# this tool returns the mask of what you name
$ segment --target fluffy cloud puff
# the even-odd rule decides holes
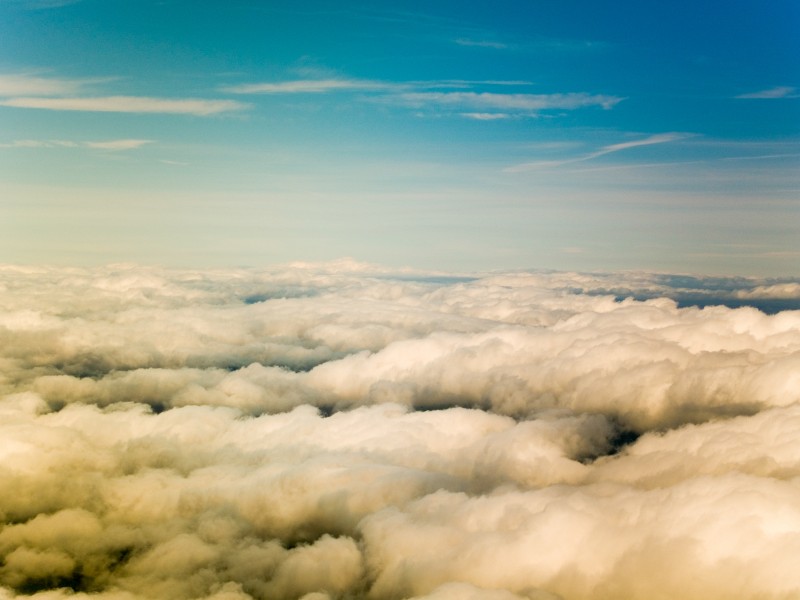
[[[0,276],[0,598],[186,599],[243,600],[247,598],[477,600],[620,598],[796,598],[800,591],[795,559],[800,549],[800,312],[764,313],[752,307],[683,307],[661,295],[673,280],[644,274],[509,273],[474,277],[391,271],[343,261],[324,265],[297,264],[266,270],[174,271],[123,265],[94,270],[2,267]],[[724,287],[729,298],[787,299],[798,283],[708,279],[710,289]],[[620,290],[634,290],[647,300],[623,299]]]

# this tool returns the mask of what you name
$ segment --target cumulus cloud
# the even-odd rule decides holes
[[[800,550],[800,453],[800,311],[763,312],[751,306],[684,306],[667,295],[698,289],[742,303],[795,295],[797,282],[656,275],[534,272],[476,275],[398,272],[345,260],[321,265],[301,263],[261,270],[174,271],[125,265],[93,269],[0,266],[0,598],[172,599],[515,599],[793,598],[800,590],[795,558]]]

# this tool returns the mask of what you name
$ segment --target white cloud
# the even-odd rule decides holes
[[[545,167],[554,167],[562,165],[587,161],[601,156],[634,148],[683,140],[691,136],[687,134],[679,133],[665,133],[663,134],[656,134],[642,139],[619,143],[605,146],[594,152],[577,157],[559,160],[539,161],[528,162],[508,167],[503,171],[507,172],[523,172],[537,169]]]
[[[672,133],[667,133],[663,134],[657,134],[643,139],[609,145],[604,147],[592,156],[597,156],[636,147],[672,142],[686,138],[686,134]]]
[[[478,47],[498,49],[506,49],[508,45],[500,42],[485,40],[475,40],[464,38],[459,38],[454,41],[457,45],[474,47]]]
[[[56,146],[51,142],[36,140],[16,140],[12,142],[0,144],[0,147],[13,148],[28,148],[51,147]]]
[[[478,86],[527,87],[532,84],[527,81],[488,80],[484,81],[452,80],[389,82],[342,78],[321,78],[245,84],[222,88],[226,92],[240,94],[317,94],[337,92],[375,92],[370,99],[421,109],[452,110],[464,117],[481,120],[499,119],[511,116],[510,112],[534,116],[537,112],[547,110],[571,110],[590,107],[611,108],[624,99],[615,96],[581,93],[546,94],[506,93],[471,91]],[[444,91],[454,87],[465,91]]]
[[[0,101],[0,105],[11,107],[66,111],[179,114],[188,114],[202,116],[242,110],[249,106],[239,102],[227,100],[181,99],[174,99],[132,96],[107,96],[105,97],[81,97],[59,98],[31,97],[14,97]]]
[[[750,93],[742,94],[735,97],[738,99],[770,99],[793,98],[800,97],[796,92],[796,88],[787,86],[782,86]]]
[[[520,110],[532,112],[557,109],[570,110],[588,107],[600,107],[608,110],[624,99],[620,97],[579,93],[555,94],[504,94],[488,92],[412,92],[398,95],[400,101],[414,107],[438,106],[449,107],[462,107],[480,109]]]
[[[468,119],[489,121],[496,120],[506,119],[511,117],[511,115],[504,113],[473,113],[462,113],[462,117],[463,116]]]
[[[44,9],[59,8],[81,2],[83,0],[4,0],[6,2],[17,5],[29,10],[39,10]]]
[[[776,298],[783,299],[800,299],[800,283],[794,282],[789,283],[779,283],[768,285],[758,286],[752,289],[746,290],[739,290],[735,293],[738,298],[747,299],[768,298],[772,299]]]
[[[86,147],[95,149],[112,150],[125,150],[136,149],[148,144],[153,143],[153,140],[137,139],[120,139],[117,140],[85,142]]]
[[[305,93],[323,93],[339,91],[380,90],[390,89],[393,85],[385,83],[364,80],[344,79],[304,79],[279,82],[269,82],[237,85],[223,88],[226,92],[238,94],[282,94]]]
[[[119,151],[135,149],[154,142],[153,140],[133,139],[119,139],[117,140],[95,141],[78,142],[66,140],[16,140],[10,143],[0,144],[0,147],[13,148],[86,148]]]
[[[25,96],[55,96],[74,93],[84,84],[80,81],[20,74],[0,74],[0,97]]]
[[[645,274],[513,273],[469,277],[391,270],[346,260],[321,265],[302,263],[263,269],[199,271],[116,265],[95,269],[0,265],[0,597],[143,599],[389,598],[503,600],[531,599],[788,598],[800,591],[796,559],[800,536],[797,481],[800,474],[800,310],[767,315],[752,308],[680,308],[665,296],[643,301],[615,298],[649,291],[657,296],[679,286],[740,299],[796,297],[798,281],[728,280]]]

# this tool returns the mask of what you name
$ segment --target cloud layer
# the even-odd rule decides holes
[[[173,271],[122,265],[94,270],[0,267],[0,597],[131,599],[144,598],[463,599],[794,598],[800,591],[796,560],[800,547],[800,311],[766,314],[751,307],[684,307],[664,296],[679,280],[644,274],[513,273],[471,277],[399,272],[344,261],[322,265],[297,264],[265,270]],[[797,281],[684,280],[740,300],[797,297]]]

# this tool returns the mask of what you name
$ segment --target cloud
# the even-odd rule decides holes
[[[363,80],[343,79],[304,79],[291,81],[256,83],[225,87],[223,91],[238,94],[279,94],[312,93],[325,93],[339,91],[382,90],[392,88],[391,84]]]
[[[464,38],[459,38],[454,41],[458,45],[472,47],[478,47],[498,49],[506,49],[509,45],[499,42],[484,40],[475,40]]]
[[[796,94],[796,88],[787,86],[781,86],[756,92],[742,94],[735,97],[738,99],[771,99],[794,98],[800,97],[800,95]]]
[[[82,86],[84,82],[73,80],[41,77],[23,74],[0,74],[0,97],[27,96],[55,96],[74,93]]]
[[[736,291],[736,297],[744,299],[758,299],[762,298],[773,299],[791,299],[800,300],[800,283],[793,282],[787,283],[777,283],[769,285],[757,286],[751,289]]]
[[[604,147],[592,156],[597,156],[636,147],[672,142],[686,138],[686,134],[670,133],[658,134],[643,139],[609,145]]]
[[[83,0],[5,0],[8,4],[17,5],[29,10],[38,10],[64,7],[81,2]]]
[[[346,260],[325,264],[299,263],[268,268],[203,271],[117,265],[93,269],[0,265],[0,598],[191,599],[511,599],[790,598],[800,591],[796,562],[800,528],[797,481],[800,476],[800,310],[764,314],[751,306],[681,306],[667,295],[692,290],[743,302],[795,297],[800,281],[619,273],[514,272],[469,275],[392,270]]]
[[[506,119],[511,117],[511,115],[504,113],[476,113],[461,113],[466,118],[477,120],[490,121],[495,120]]]
[[[244,110],[248,105],[230,100],[174,99],[132,96],[107,96],[105,97],[81,97],[59,98],[29,97],[14,97],[0,101],[0,106],[65,111],[139,113],[182,114],[201,116]]]
[[[503,94],[488,92],[415,92],[399,94],[399,100],[404,103],[417,108],[428,106],[461,107],[480,109],[522,110],[532,112],[557,109],[570,110],[589,107],[598,107],[609,109],[624,99],[613,96],[587,94],[583,93],[555,94]]]
[[[154,140],[130,139],[120,139],[118,140],[113,140],[85,142],[78,142],[66,140],[16,140],[7,144],[0,144],[0,147],[13,148],[87,148],[117,151],[137,149],[147,144],[154,143]]]
[[[574,158],[560,160],[538,161],[524,163],[505,168],[504,172],[521,172],[538,169],[544,167],[554,167],[562,165],[587,161],[601,156],[634,148],[678,141],[688,138],[689,134],[677,133],[665,133],[661,134],[656,134],[643,139],[609,145],[605,146],[594,152]]]
[[[452,110],[457,114],[470,118],[487,120],[502,118],[506,110],[531,116],[543,110],[571,110],[590,107],[611,108],[624,99],[616,96],[581,93],[547,94],[508,93],[473,91],[479,88],[503,86],[528,87],[532,84],[527,81],[487,80],[483,81],[451,80],[389,82],[342,78],[322,78],[245,84],[221,88],[226,92],[240,94],[318,94],[338,92],[371,92],[369,99],[420,109]],[[454,88],[464,91],[445,91]]]
[[[137,149],[148,144],[153,143],[153,140],[135,139],[120,139],[117,140],[85,142],[85,147],[96,149],[111,150],[115,151],[120,150],[124,150]]]

